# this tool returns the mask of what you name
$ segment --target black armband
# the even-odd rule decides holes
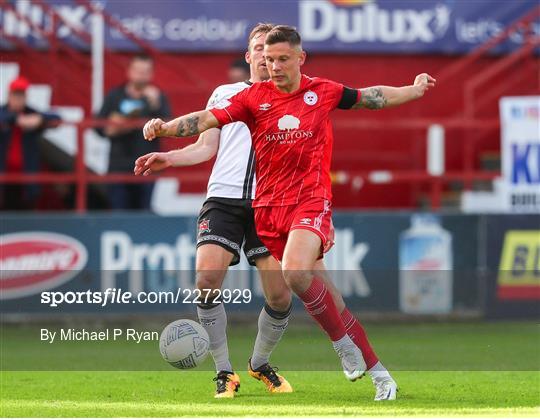
[[[350,109],[357,103],[358,97],[358,90],[354,89],[344,86],[344,87],[341,99],[337,107],[337,108],[342,109]]]

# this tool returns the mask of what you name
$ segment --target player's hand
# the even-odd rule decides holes
[[[435,86],[436,79],[433,78],[433,77],[426,73],[422,73],[422,74],[417,75],[414,81],[414,85],[417,89],[418,97],[422,97],[426,91]]]
[[[173,165],[168,154],[161,152],[153,152],[140,157],[135,161],[134,172],[135,175],[140,175],[147,176],[153,173],[161,171]]]
[[[151,141],[157,137],[166,136],[168,133],[169,125],[159,118],[154,118],[156,119],[152,119],[145,124],[143,128],[143,135],[146,140]]]

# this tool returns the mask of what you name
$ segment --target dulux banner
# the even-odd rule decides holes
[[[3,313],[111,313],[188,312],[193,310],[193,290],[195,281],[196,221],[195,217],[162,217],[151,215],[112,214],[91,216],[60,215],[36,216],[4,215],[0,237],[0,299]],[[479,306],[478,285],[475,274],[477,265],[479,217],[475,216],[444,216],[433,223],[433,218],[418,224],[418,217],[403,213],[387,214],[338,213],[333,217],[336,231],[334,248],[324,258],[330,276],[351,309],[380,312],[401,312],[419,314],[438,314],[451,312],[455,309],[473,309]],[[241,263],[230,270],[223,286],[237,303],[227,306],[234,311],[256,311],[263,305],[263,292],[256,273],[242,257]],[[144,301],[111,302],[115,289],[117,298],[122,291],[134,295],[152,292],[154,296],[144,296]],[[154,302],[156,292],[172,293],[178,299],[174,302]],[[107,305],[94,301],[94,292],[108,295]],[[65,302],[54,302],[51,292],[62,292]],[[399,271],[410,270],[405,277]]]
[[[506,1],[492,0],[470,1],[442,0],[412,0],[408,1],[386,0],[298,0],[294,1],[210,0],[131,2],[110,0],[94,2],[138,37],[165,51],[202,52],[243,51],[251,28],[259,22],[270,22],[297,26],[304,40],[304,47],[310,52],[433,53],[466,53],[503,31],[505,27],[538,5],[535,0]],[[54,26],[51,14],[44,11],[42,7],[26,0],[11,0],[17,11],[42,30],[41,34],[9,10],[0,8],[0,23],[6,35],[25,38],[36,45],[46,46],[45,34],[50,34]],[[90,29],[92,25],[91,11],[74,0],[46,0],[69,25],[61,24],[56,27],[56,35],[81,47],[87,47],[72,32],[69,27]],[[107,47],[118,50],[129,50],[137,47],[114,28],[105,27],[105,42]],[[516,32],[494,51],[508,52],[523,43],[522,32]],[[529,29],[540,35],[540,23],[537,19]]]

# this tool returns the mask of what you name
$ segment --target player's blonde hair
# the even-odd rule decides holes
[[[274,24],[270,23],[258,23],[251,31],[248,38],[248,50],[249,50],[251,43],[252,40],[256,35],[261,34],[266,34],[270,32],[275,26]]]

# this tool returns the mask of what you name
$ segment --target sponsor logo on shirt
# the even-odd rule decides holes
[[[282,116],[278,121],[278,126],[279,132],[272,133],[265,136],[266,141],[277,141],[281,144],[293,144],[297,142],[297,140],[313,137],[313,132],[310,130],[300,130],[300,119],[292,115],[286,115]]]
[[[316,104],[318,100],[318,97],[316,93],[312,91],[307,91],[304,95],[304,102],[308,105],[312,106]]]
[[[311,218],[302,218],[299,223],[299,224],[304,225],[310,225],[311,223]]]
[[[298,129],[300,125],[300,120],[297,118],[291,115],[284,115],[283,117],[278,120],[278,126],[279,130],[288,130],[286,131],[294,130]]]
[[[264,103],[259,105],[259,110],[263,111],[267,111],[272,105],[268,103]]]

